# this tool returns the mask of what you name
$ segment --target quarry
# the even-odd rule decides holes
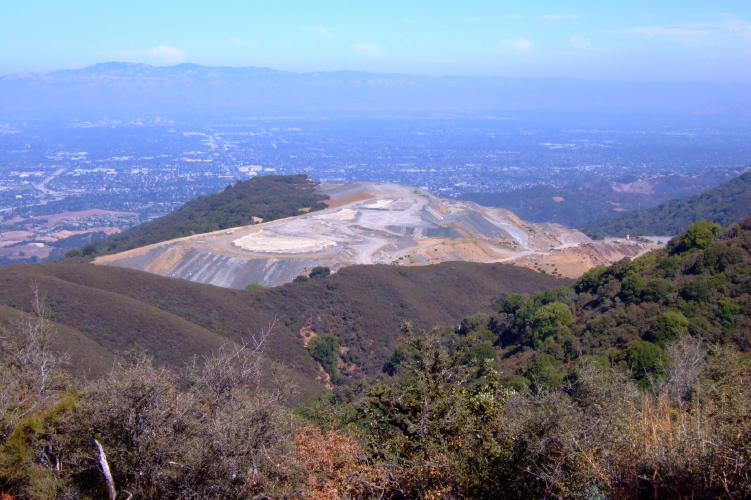
[[[661,246],[657,241],[614,239],[593,241],[579,231],[554,224],[525,222],[508,210],[485,207],[471,202],[442,198],[412,186],[382,183],[351,183],[322,187],[330,197],[329,208],[284,219],[182,238],[97,258],[95,264],[119,266],[229,288],[243,288],[250,284],[274,286],[286,283],[318,266],[327,266],[334,272],[342,267],[355,264],[383,264],[404,266],[425,265],[447,261],[506,262],[536,269],[556,275],[575,278],[595,265],[612,263],[624,257],[635,257]]]

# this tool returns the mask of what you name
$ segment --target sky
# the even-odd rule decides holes
[[[570,1],[520,1],[326,0],[199,0],[107,0],[0,0],[0,74],[72,69],[109,61],[139,62],[161,66],[188,62],[211,66],[259,66],[298,72],[349,70],[436,75],[535,77],[571,77],[589,80],[634,82],[673,81],[751,83],[751,0],[694,1],[690,0]]]

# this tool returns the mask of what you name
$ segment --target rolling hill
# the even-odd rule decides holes
[[[751,214],[751,172],[747,172],[738,177],[702,193],[686,198],[668,201],[649,209],[625,214],[609,219],[584,225],[582,230],[591,235],[625,236],[629,235],[676,235],[686,230],[692,223],[702,220],[709,220],[723,225],[738,221]]]
[[[246,343],[262,330],[274,324],[267,348],[268,357],[290,368],[296,374],[304,398],[321,387],[322,371],[306,350],[304,339],[327,334],[337,336],[347,365],[341,372],[343,380],[379,373],[383,362],[394,347],[403,321],[408,320],[425,329],[440,325],[456,325],[463,316],[491,303],[501,295],[519,291],[532,292],[569,282],[517,267],[503,264],[448,263],[410,268],[379,265],[350,267],[326,278],[303,283],[294,283],[271,289],[243,291],[226,289],[122,268],[66,263],[10,265],[0,269],[0,321],[9,329],[31,310],[33,283],[42,292],[50,311],[50,318],[58,327],[61,340],[59,349],[70,352],[73,371],[95,377],[105,374],[117,356],[137,347],[154,356],[158,363],[179,366],[195,358],[200,359],[226,343]]]
[[[360,182],[334,186],[323,191],[332,198],[327,209],[271,222],[181,238],[97,258],[95,264],[124,267],[231,288],[243,288],[250,284],[276,286],[288,282],[320,265],[336,270],[354,264],[389,264],[408,267],[450,261],[487,262],[513,262],[524,267],[535,267],[557,275],[575,278],[594,265],[614,262],[626,256],[633,257],[655,248],[655,244],[632,241],[609,242],[592,242],[581,232],[552,224],[536,224],[525,222],[509,211],[480,206],[475,203],[442,198],[415,187],[397,184]]]
[[[303,174],[297,175],[273,175],[256,177],[227,186],[223,191],[190,200],[173,212],[87,246],[80,250],[69,252],[69,256],[92,256],[119,252],[189,235],[198,234],[297,215],[307,210],[313,211],[325,208],[323,203],[328,197],[315,190],[316,183]]]
[[[728,181],[742,173],[745,169],[718,169],[692,174],[682,174],[635,176],[617,180],[598,179],[568,186],[552,186],[540,185],[508,192],[470,192],[462,194],[460,198],[472,201],[482,205],[503,208],[512,211],[525,220],[533,222],[550,222],[572,227],[577,227],[597,221],[618,217],[627,212],[650,208],[669,200],[691,196]]]

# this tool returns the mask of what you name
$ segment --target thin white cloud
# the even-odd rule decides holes
[[[481,22],[481,18],[477,17],[470,17],[472,18],[467,18],[466,17],[465,22],[476,23]]]
[[[354,48],[360,52],[370,57],[384,57],[377,45],[373,43],[358,43],[353,45]]]
[[[540,19],[557,20],[561,20],[576,19],[580,16],[572,14],[568,14],[570,15],[545,15],[539,16]]]
[[[721,22],[690,23],[679,25],[664,25],[640,26],[599,32],[603,34],[624,34],[643,38],[668,41],[685,44],[689,46],[701,46],[740,43],[745,45],[751,42],[751,22],[738,19],[731,19]]]
[[[687,41],[701,39],[722,31],[716,27],[705,25],[673,25],[671,26],[647,26],[627,28],[613,31],[615,33],[626,33],[651,38],[663,38],[683,40]]]
[[[591,49],[591,40],[587,38],[583,37],[575,36],[571,36],[570,41],[571,45],[577,48],[584,49]]]
[[[508,18],[514,20],[519,20],[524,18],[524,16],[520,15],[509,15]]]
[[[117,60],[131,62],[139,62],[153,64],[177,64],[187,61],[187,54],[182,50],[164,45],[161,45],[150,49],[138,51],[133,51],[125,50],[101,54],[104,56],[113,58]]]
[[[701,22],[671,25],[652,25],[631,27],[599,32],[606,34],[630,34],[650,38],[658,38],[671,39],[689,42],[710,39],[718,41],[728,41],[739,37],[746,38],[751,36],[751,22],[741,19],[731,18],[725,20],[713,22]]]
[[[527,39],[507,39],[502,41],[504,45],[514,50],[521,52],[527,52],[531,49],[533,45],[531,41]]]
[[[751,36],[751,23],[742,21],[733,21],[726,24],[725,29],[730,33],[734,35],[739,35],[745,37]]]
[[[313,36],[317,38],[328,39],[332,39],[336,38],[336,37],[331,29],[326,27],[313,27],[312,32]]]

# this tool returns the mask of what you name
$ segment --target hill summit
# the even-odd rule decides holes
[[[553,224],[536,224],[525,222],[509,211],[485,207],[469,202],[440,198],[416,187],[381,183],[354,183],[329,187],[322,192],[330,198],[327,209],[267,223],[243,226],[182,238],[98,258],[96,264],[119,266],[231,288],[242,288],[252,283],[273,286],[289,282],[316,267],[324,266],[334,270],[353,264],[387,264],[403,266],[433,264],[447,261],[490,262],[513,262],[525,267],[536,268],[557,276],[576,277],[595,265],[611,263],[627,256],[634,257],[655,248],[656,244],[631,241],[614,241],[593,242],[581,232]]]

